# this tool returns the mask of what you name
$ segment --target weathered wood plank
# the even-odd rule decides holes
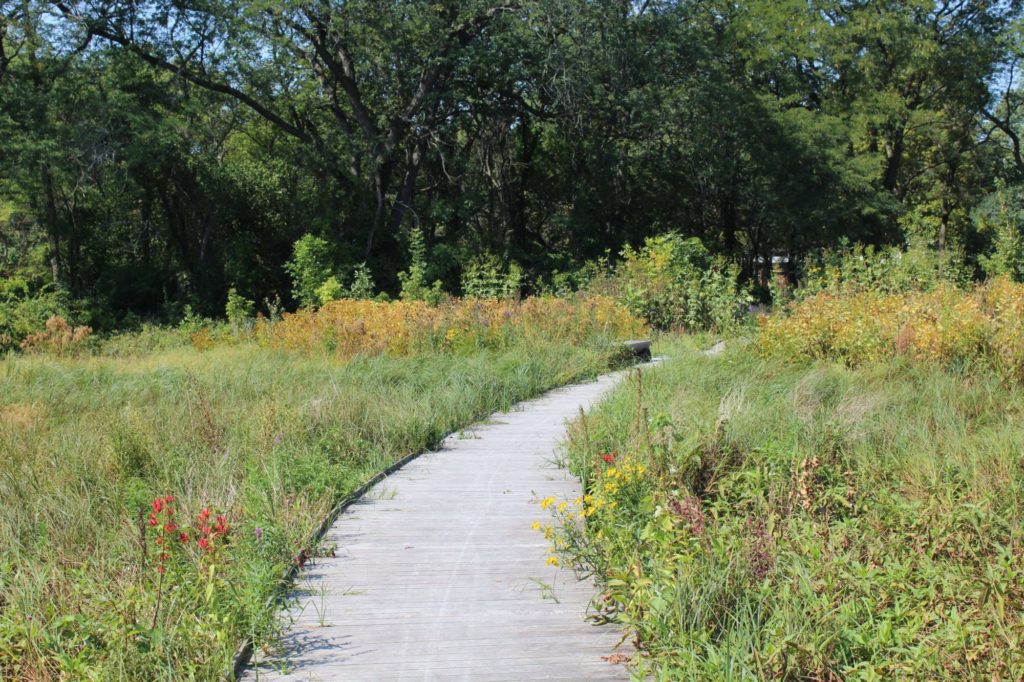
[[[618,373],[592,383],[559,389],[446,439],[441,450],[420,457],[382,481],[339,517],[323,540],[335,548],[335,556],[316,560],[303,572],[294,591],[296,602],[283,644],[286,653],[278,658],[258,657],[246,680],[548,680],[625,680],[629,674],[601,658],[616,653],[621,634],[615,626],[594,626],[585,619],[594,588],[590,581],[578,581],[571,571],[545,564],[549,542],[531,528],[533,521],[551,522],[537,501],[550,495],[571,499],[580,494],[578,482],[557,466],[559,442],[565,437],[564,422],[588,407],[623,376]]]

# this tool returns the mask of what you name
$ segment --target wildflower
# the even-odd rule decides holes
[[[535,532],[536,531],[540,530],[541,526],[540,522],[535,520],[532,524],[532,528]]]
[[[254,531],[255,538],[258,543],[261,543],[263,538],[263,530],[261,527],[257,526]]]
[[[187,543],[189,539],[187,533],[183,532],[179,534],[179,540],[183,545]]]
[[[542,500],[540,503],[542,509],[545,510],[549,507],[554,503],[556,498],[553,495]]]
[[[158,520],[155,514],[151,513],[148,520],[148,525],[150,526],[154,526],[158,525]]]
[[[549,556],[546,561],[546,565],[556,566],[556,567],[560,565],[559,559],[555,556]]]
[[[202,537],[197,540],[198,546],[205,552],[210,551],[211,547],[210,543],[207,537]]]
[[[565,509],[567,508],[568,504],[566,501],[562,501],[564,502],[559,503],[557,509],[559,513],[564,513]]]
[[[601,458],[605,463],[610,464],[614,461],[614,454],[610,453],[602,453]]]

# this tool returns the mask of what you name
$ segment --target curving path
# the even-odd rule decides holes
[[[245,680],[628,680],[626,669],[601,658],[626,650],[615,648],[622,635],[616,626],[594,626],[584,619],[595,589],[592,581],[577,581],[572,571],[545,564],[549,542],[530,527],[535,520],[545,522],[551,517],[536,502],[550,495],[571,500],[579,495],[579,482],[556,464],[566,422],[588,407],[625,375],[617,372],[590,383],[561,388],[445,440],[441,450],[417,458],[378,485],[341,515],[323,540],[327,546],[336,546],[336,557],[319,559],[300,575],[299,604],[291,613],[294,620],[283,640],[287,654],[278,659],[260,661],[246,673]]]

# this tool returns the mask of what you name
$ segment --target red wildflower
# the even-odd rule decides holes
[[[177,526],[173,522],[169,522],[165,524],[163,529],[165,533],[169,535],[174,533],[175,530],[177,530]]]
[[[159,565],[155,568],[159,574],[163,574],[165,572],[165,568],[163,565]]]
[[[222,516],[218,515],[216,518],[215,530],[218,534],[222,535],[226,535],[228,530],[226,519]]]
[[[604,462],[609,464],[613,462],[615,457],[613,453],[605,453],[601,455],[601,458]]]
[[[163,510],[164,500],[160,498],[157,498],[152,501],[151,505],[155,513],[159,513]]]
[[[155,526],[159,523],[155,514],[151,513],[148,520],[148,525],[153,526]]]
[[[189,539],[187,534],[183,532],[179,534],[179,540],[182,544],[186,544],[187,543]]]
[[[197,543],[200,548],[204,551],[209,551],[211,547],[209,541],[206,537],[198,539]]]

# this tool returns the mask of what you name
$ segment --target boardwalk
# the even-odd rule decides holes
[[[583,620],[595,587],[588,581],[578,582],[571,571],[545,565],[548,543],[530,524],[551,518],[535,501],[551,495],[572,500],[579,494],[579,483],[555,464],[565,421],[590,405],[621,376],[609,375],[596,382],[559,389],[446,440],[441,450],[418,458],[370,491],[364,500],[350,507],[331,528],[325,542],[336,547],[337,557],[322,559],[302,574],[300,606],[283,643],[288,653],[281,660],[264,661],[246,674],[246,680],[628,680],[626,670],[601,658],[616,653],[621,634],[615,626],[595,626]]]

